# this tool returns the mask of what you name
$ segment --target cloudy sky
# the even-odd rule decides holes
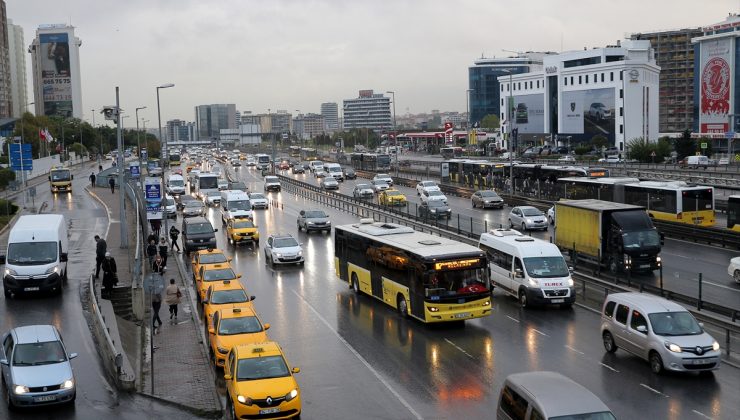
[[[513,1],[489,0],[27,0],[6,0],[8,17],[24,28],[26,45],[30,44],[39,24],[71,23],[82,41],[81,54],[82,90],[86,121],[91,119],[91,109],[115,103],[114,86],[121,87],[121,107],[133,113],[135,107],[148,106],[139,115],[150,120],[148,127],[156,125],[156,85],[173,82],[176,87],[161,91],[162,121],[174,118],[194,120],[194,105],[216,103],[235,103],[238,110],[258,112],[280,109],[304,112],[319,112],[320,103],[356,97],[359,89],[395,90],[398,114],[427,112],[433,109],[466,111],[467,68],[478,57],[508,56],[510,51],[562,51],[609,45],[633,32],[700,26],[718,22],[740,7],[739,0],[602,0],[531,0]],[[134,125],[133,118],[124,120],[124,125]],[[30,55],[27,64],[30,73]]]

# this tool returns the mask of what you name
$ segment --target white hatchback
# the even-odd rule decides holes
[[[423,190],[440,190],[440,189],[436,182],[432,181],[421,181],[416,184],[417,195],[421,195]]]

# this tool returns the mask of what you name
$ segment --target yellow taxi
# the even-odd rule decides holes
[[[223,367],[228,353],[234,346],[242,344],[262,343],[269,340],[266,332],[270,327],[269,323],[262,324],[253,307],[246,307],[226,308],[217,310],[213,315],[213,322],[208,326],[209,338],[209,352],[214,363],[218,367]]]
[[[399,191],[395,189],[391,188],[380,192],[379,197],[379,205],[398,206],[402,206],[406,205],[407,200],[406,196]]]
[[[300,415],[301,411],[300,388],[292,375],[301,371],[296,367],[290,368],[278,343],[270,341],[261,343],[238,345],[232,348],[228,355],[224,368],[224,377],[228,394],[227,403],[232,418],[257,418],[286,419],[293,418]]]
[[[241,278],[241,274],[236,274],[228,262],[221,264],[214,264],[202,265],[198,273],[196,273],[196,289],[198,292],[198,297],[201,302],[204,298],[208,287],[213,282],[220,282],[224,280],[234,280]]]
[[[256,246],[259,245],[259,233],[257,227],[251,218],[237,218],[235,219],[229,219],[227,222],[227,236],[230,244],[235,245],[242,243],[251,243]]]
[[[208,285],[206,293],[202,301],[203,305],[204,319],[206,326],[210,325],[213,314],[218,310],[225,307],[233,307],[252,306],[251,301],[255,300],[255,296],[248,296],[246,291],[239,281],[229,280],[224,280],[220,282],[214,282]]]
[[[196,168],[196,166],[195,162],[191,160],[191,161],[188,162],[186,166],[186,172],[189,173],[194,169]]]
[[[194,282],[196,279],[196,272],[198,274],[202,265],[217,264],[230,263],[231,258],[226,256],[222,250],[216,249],[208,249],[206,250],[200,250],[193,254],[191,261],[191,266]]]
[[[247,158],[246,154],[242,153],[240,153],[239,158],[241,160],[246,160]]]

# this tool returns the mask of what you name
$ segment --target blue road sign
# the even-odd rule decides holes
[[[725,133],[725,138],[730,139],[734,138],[735,134],[735,132],[731,131]]]
[[[32,170],[33,165],[32,148],[31,144],[10,143],[10,155],[9,157],[11,169],[18,171],[23,170]]]
[[[130,173],[132,178],[139,178],[140,176],[140,170],[139,165],[130,165]]]

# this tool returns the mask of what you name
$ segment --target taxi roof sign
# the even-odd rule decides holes
[[[262,353],[264,352],[264,348],[262,347],[254,347],[252,350],[253,353]]]

